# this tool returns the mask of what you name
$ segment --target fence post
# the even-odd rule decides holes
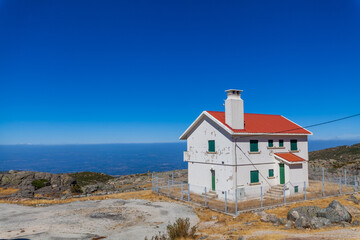
[[[347,178],[346,173],[347,173],[345,168],[345,172],[344,179],[345,177],[344,181],[344,185],[347,185]]]
[[[261,185],[261,209],[263,206],[263,188]]]
[[[206,186],[205,188],[205,207],[207,207],[207,203],[206,192]]]
[[[235,216],[237,216],[237,187],[235,190]]]
[[[342,193],[341,189],[342,185],[341,180],[341,175],[339,178],[339,186],[340,196]]]
[[[172,172],[172,186],[174,183],[174,172]]]
[[[355,188],[355,192],[357,192],[357,184],[358,184],[356,176],[354,176],[354,182]]]
[[[188,184],[188,201],[190,201],[190,184]]]
[[[322,181],[323,185],[322,183],[323,187],[323,197],[325,197],[325,193],[324,180],[324,168],[322,168],[322,177],[323,175]]]
[[[306,181],[304,181],[304,199],[306,202]]]
[[[183,200],[183,182],[181,182],[181,200]]]
[[[156,179],[156,191],[159,192],[159,187],[158,180],[158,176]]]
[[[170,196],[170,180],[168,180],[168,196]]]
[[[152,191],[154,191],[154,187],[153,178],[153,172],[152,175],[152,179],[151,177],[152,185]]]
[[[225,191],[225,213],[227,213],[227,191]]]
[[[286,184],[284,184],[283,192],[284,196],[284,204],[286,204],[286,197],[285,193],[286,189],[285,191],[286,187]]]

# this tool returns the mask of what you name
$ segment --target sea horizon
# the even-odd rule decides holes
[[[183,153],[186,149],[186,142],[168,142],[157,143],[126,143],[72,144],[22,144],[0,145],[0,171],[18,170],[57,173],[67,173],[87,171],[105,173],[111,175],[124,175],[151,172],[168,171],[187,168],[187,163],[183,161]],[[309,140],[309,152],[344,145],[352,145],[360,142],[360,140]]]

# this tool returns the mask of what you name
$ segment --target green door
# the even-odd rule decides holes
[[[285,171],[284,164],[279,164],[280,168],[280,184],[285,184]]]
[[[212,191],[215,191],[215,170],[211,170],[212,182]]]

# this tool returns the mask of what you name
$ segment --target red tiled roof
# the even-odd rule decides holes
[[[306,160],[290,152],[286,152],[284,153],[274,153],[275,155],[284,159],[289,162],[301,162],[306,161]]]
[[[280,115],[256,114],[248,113],[244,113],[245,129],[233,129],[225,123],[225,112],[211,111],[206,111],[211,115],[234,132],[237,133],[281,133],[290,134],[288,133],[295,134],[310,134],[312,133],[289,120],[284,117]]]

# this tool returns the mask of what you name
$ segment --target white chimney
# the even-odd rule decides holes
[[[225,121],[227,125],[234,129],[244,129],[244,108],[243,101],[241,98],[241,94],[242,90],[229,89],[231,90],[226,90],[227,94],[227,98],[225,101]]]

